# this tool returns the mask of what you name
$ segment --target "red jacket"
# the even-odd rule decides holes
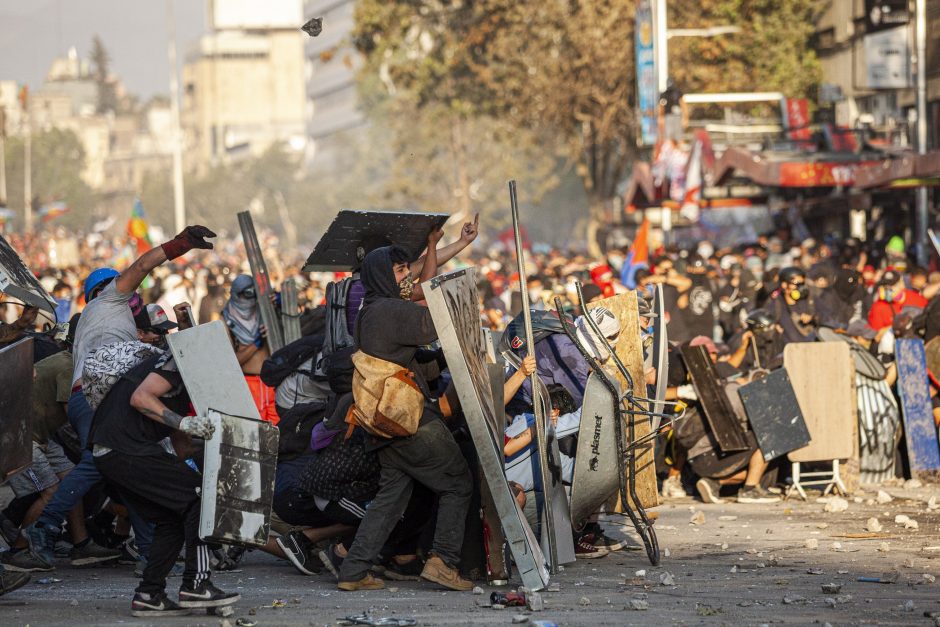
[[[869,325],[876,331],[892,325],[894,316],[902,311],[903,307],[909,307],[924,308],[928,303],[927,299],[917,292],[910,289],[904,289],[895,297],[893,301],[878,300],[873,303],[868,316]]]

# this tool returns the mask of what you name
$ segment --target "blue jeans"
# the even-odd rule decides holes
[[[81,459],[75,467],[60,483],[58,488],[44,509],[38,521],[44,526],[60,529],[70,511],[79,504],[87,492],[102,479],[94,463],[91,451],[87,449],[90,430],[95,412],[88,404],[82,391],[78,390],[72,393],[67,406],[67,413],[70,423],[79,436],[81,444]],[[130,521],[133,527],[139,551],[144,556],[148,555],[153,535],[153,526],[144,521],[132,508],[127,507]]]

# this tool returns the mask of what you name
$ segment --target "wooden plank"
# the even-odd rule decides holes
[[[620,338],[615,348],[615,352],[625,366],[631,377],[638,385],[635,395],[641,397],[648,397],[645,381],[643,352],[642,348],[636,291],[629,292],[586,305],[588,311],[598,306],[606,307],[619,319],[621,330]],[[654,443],[650,441],[636,449],[636,491],[642,506],[648,508],[657,506],[659,501],[655,471]],[[649,419],[645,416],[628,416],[624,418],[634,424],[635,438],[639,439],[651,433]],[[616,371],[616,377],[622,389],[627,389],[627,380]],[[623,511],[617,494],[615,511]],[[640,403],[641,407],[644,411],[648,410],[648,404]],[[608,503],[613,508],[614,499]]]
[[[896,343],[895,353],[898,372],[897,390],[902,407],[906,446],[911,473],[915,476],[932,473],[940,470],[940,449],[937,431],[933,418],[928,379],[924,343],[922,339],[899,339]]]
[[[855,376],[854,365],[849,346],[842,342],[817,342],[813,343],[792,343],[787,345],[784,352],[784,363],[812,440],[807,446],[790,452],[789,459],[795,462],[826,461],[836,459],[851,459],[855,453],[854,437],[856,422],[853,381]]]

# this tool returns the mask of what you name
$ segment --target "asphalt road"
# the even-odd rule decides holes
[[[384,591],[353,593],[340,592],[326,574],[305,578],[286,563],[256,552],[244,558],[241,572],[216,574],[213,580],[224,589],[237,589],[243,595],[227,625],[236,625],[239,618],[261,625],[336,625],[343,616],[369,611],[376,617],[415,618],[420,625],[509,625],[526,613],[531,621],[542,620],[561,625],[698,624],[833,624],[934,625],[935,620],[924,613],[940,612],[940,530],[940,509],[929,509],[927,501],[933,494],[940,500],[939,486],[884,488],[895,497],[889,503],[877,503],[875,487],[850,498],[847,512],[826,513],[824,503],[793,501],[771,505],[704,505],[690,498],[663,504],[656,525],[664,555],[661,566],[652,568],[642,551],[621,551],[596,560],[579,560],[553,579],[551,589],[542,593],[545,609],[534,614],[518,608],[494,609],[487,607],[492,586],[482,585],[485,595],[442,591],[425,582],[390,582]],[[54,573],[37,575],[29,585],[0,599],[0,625],[108,625],[119,624],[212,625],[227,624],[217,617],[203,615],[155,621],[134,620],[128,612],[135,580],[129,567],[107,567],[78,570],[62,564]],[[907,529],[894,521],[899,513],[917,521],[918,529]],[[865,530],[871,517],[877,517],[884,530],[874,535]],[[883,577],[897,581],[885,584],[858,582],[858,577]],[[700,511],[705,517],[698,525],[690,522]],[[825,583],[842,587],[823,592]],[[62,580],[41,584],[44,577]]]

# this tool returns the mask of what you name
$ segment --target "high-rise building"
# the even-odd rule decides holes
[[[341,147],[341,142],[348,138],[348,133],[363,128],[365,121],[360,109],[355,75],[362,63],[360,54],[354,48],[351,37],[354,26],[354,0],[307,0],[304,4],[304,19],[323,17],[323,31],[319,36],[306,38],[305,51],[306,112],[307,162],[313,168],[329,167],[331,153]]]

